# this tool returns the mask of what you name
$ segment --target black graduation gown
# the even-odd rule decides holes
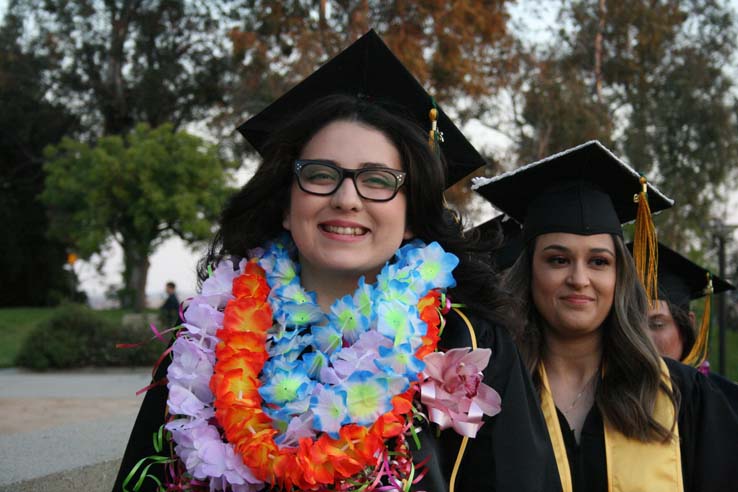
[[[492,348],[490,363],[485,373],[484,381],[501,395],[501,412],[493,417],[488,418],[474,439],[469,439],[455,483],[455,490],[459,492],[486,491],[561,491],[555,459],[537,397],[528,372],[511,338],[505,330],[465,311],[474,328],[479,348]],[[421,448],[416,454],[419,460],[429,455],[428,474],[413,490],[424,490],[430,492],[445,492],[449,490],[449,481],[462,439],[452,428],[444,431],[435,439],[436,428],[421,431]],[[453,310],[448,316],[439,348],[472,347],[467,325]]]
[[[561,490],[554,456],[536,394],[527,371],[509,335],[501,328],[466,312],[476,332],[479,347],[488,347],[492,349],[491,363],[485,372],[485,382],[497,390],[502,397],[502,411],[487,421],[475,439],[470,439],[457,478],[455,488],[456,492],[492,491],[541,492]],[[436,428],[420,431],[421,449],[415,453],[417,462],[430,455],[427,475],[411,490],[433,492],[447,492],[452,469],[462,438],[452,429],[445,430],[436,439]],[[156,387],[147,393],[132,432],[113,491],[121,491],[123,481],[130,471],[141,458],[154,454],[151,435],[158,430],[163,421],[167,394],[165,387]],[[447,321],[440,344],[442,348],[471,347],[471,342],[467,327],[461,318],[452,311],[446,317]],[[148,479],[143,490],[156,491],[155,483]],[[159,370],[159,378],[167,373],[165,363]]]
[[[736,415],[738,415],[738,384],[714,372],[709,372],[708,377],[709,381],[714,384],[717,389],[721,391]]]
[[[685,492],[721,492],[738,490],[738,417],[730,407],[723,394],[703,375],[693,368],[669,359],[665,359],[673,380],[681,395],[678,422],[681,445],[682,472]],[[579,445],[575,440],[574,435],[562,413],[558,412],[572,477],[574,492],[607,492],[607,476],[603,420],[599,411],[594,405],[584,422]]]

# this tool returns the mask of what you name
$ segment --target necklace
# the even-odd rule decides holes
[[[564,410],[564,413],[567,413],[571,411],[575,408],[582,397],[587,393],[593,382],[598,373],[599,372],[595,372],[585,383],[582,388],[572,401],[567,409]]]

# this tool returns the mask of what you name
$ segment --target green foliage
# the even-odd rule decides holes
[[[551,154],[580,144],[588,140],[597,139],[609,146],[613,124],[607,107],[591,97],[591,90],[577,72],[556,61],[550,61],[539,65],[533,72],[528,82],[528,88],[524,93],[524,108],[521,116],[533,131],[528,133],[523,132],[519,138],[518,147],[518,155],[521,162],[532,162]]]
[[[56,310],[52,308],[5,308],[0,310],[0,367],[11,367],[14,365],[18,352],[28,336],[30,335],[37,325],[51,317]]]
[[[125,288],[138,293],[142,307],[148,257],[162,240],[175,235],[190,243],[203,240],[208,237],[225,200],[232,190],[228,184],[229,172],[236,165],[220,158],[215,147],[194,136],[181,131],[175,132],[170,124],[153,129],[141,123],[127,137],[109,136],[100,138],[95,146],[65,138],[59,145],[46,148],[45,155],[46,188],[41,198],[48,205],[52,218],[50,232],[53,236],[75,245],[80,256],[85,258],[100,252],[109,239],[115,240],[123,247],[126,265]]]
[[[45,54],[56,63],[43,73],[50,82],[49,89],[57,100],[63,101],[82,118],[86,129],[93,135],[126,133],[138,122],[146,122],[154,128],[168,121],[178,125],[202,118],[215,106],[222,102],[226,76],[230,63],[226,42],[225,11],[234,2],[209,2],[202,0],[154,0],[145,2],[70,0],[13,0],[8,7],[9,14],[25,21],[23,42],[35,52]]]
[[[224,201],[230,191],[227,180],[232,164],[219,158],[215,147],[185,132],[174,132],[169,124],[154,129],[140,123],[126,138],[111,136],[100,138],[95,146],[65,138],[60,144],[46,149],[46,189],[41,198],[59,218],[52,223],[52,234],[73,240],[84,257],[100,251],[106,239],[112,235],[122,242],[128,240],[154,247],[162,240],[174,234],[189,242],[206,239]]]
[[[660,240],[685,253],[709,247],[710,238],[706,228],[712,218],[725,214],[725,192],[738,185],[738,118],[734,74],[725,69],[733,65],[737,37],[735,15],[724,3],[711,0],[656,1],[568,0],[562,3],[558,24],[563,26],[543,56],[531,55],[532,80],[523,75],[518,152],[522,156],[539,158],[595,137],[611,145],[613,149],[676,201],[677,206],[657,218]]]
[[[63,369],[91,366],[119,366],[150,365],[154,363],[165,347],[160,343],[150,343],[134,349],[119,349],[115,347],[116,343],[140,342],[148,339],[152,336],[145,326],[123,328],[120,323],[112,320],[106,316],[81,305],[67,304],[57,309],[46,319],[42,321],[26,336],[15,361],[16,365],[36,370]]]
[[[0,221],[3,225],[3,232],[0,236],[0,270],[2,277],[0,284],[0,306],[39,306],[56,304],[60,299],[72,297],[76,288],[76,281],[72,273],[64,269],[66,258],[65,243],[46,237],[48,222],[44,206],[36,198],[43,188],[42,151],[46,145],[58,142],[64,133],[76,129],[76,121],[62,105],[45,100],[41,74],[49,65],[49,60],[35,53],[23,50],[17,41],[21,27],[11,17],[0,28],[0,143]]]

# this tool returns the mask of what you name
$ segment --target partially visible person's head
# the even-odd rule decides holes
[[[658,299],[650,309],[648,314],[649,326],[649,334],[659,353],[664,356],[677,360],[681,360],[688,354],[695,342],[695,314],[684,307],[671,303],[666,300]]]
[[[649,310],[649,333],[659,353],[665,356],[696,367],[702,363],[707,355],[707,349],[709,333],[709,309],[705,310],[707,317],[703,317],[701,321],[697,323],[695,313],[690,310],[690,303],[713,294],[731,290],[735,287],[719,277],[714,275],[707,269],[660,242],[658,246],[658,300]]]
[[[176,290],[176,286],[175,283],[170,281],[166,283],[166,292],[171,294],[172,293]]]

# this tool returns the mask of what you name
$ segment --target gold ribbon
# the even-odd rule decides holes
[[[462,440],[452,472],[449,484],[449,492],[455,492],[455,483],[467,445],[469,438],[468,436],[464,436]],[[465,323],[469,331],[472,347],[473,350],[477,349],[477,342],[475,332],[471,323],[467,316],[457,308],[452,308],[462,319]]]
[[[683,485],[678,427],[674,424],[674,432],[668,443],[654,442],[646,443],[626,437],[606,422],[604,428],[605,446],[608,486],[608,492],[683,492]],[[541,384],[541,407],[548,429],[556,459],[563,492],[573,492],[573,484],[565,445],[544,365],[540,363],[538,367]],[[671,428],[675,420],[674,406],[666,394],[660,390],[656,399],[653,418],[665,428]],[[670,389],[671,385],[668,369],[664,362],[660,360],[662,380]]]

